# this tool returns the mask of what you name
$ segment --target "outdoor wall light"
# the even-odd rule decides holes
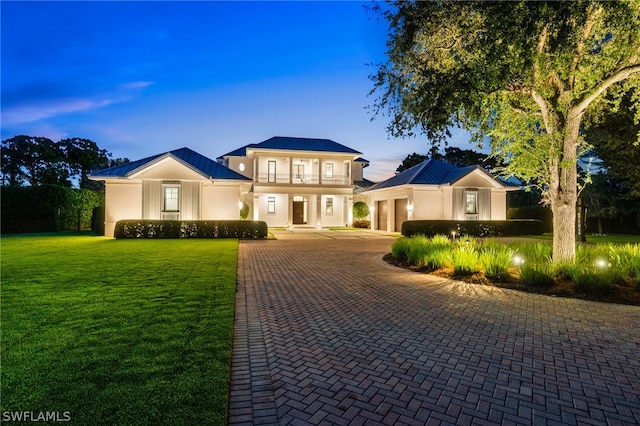
[[[408,203],[407,206],[407,210],[408,212],[412,212],[413,210],[413,205],[412,203]]]
[[[241,201],[240,200],[238,204],[239,208],[240,209],[244,208],[243,207],[243,204],[245,204]]]

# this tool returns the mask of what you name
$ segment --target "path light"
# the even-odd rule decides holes
[[[456,231],[451,231],[452,239],[455,240],[456,235]]]
[[[606,268],[611,266],[611,263],[610,263],[603,259],[597,259],[595,263],[598,268]]]
[[[518,255],[515,255],[512,259],[513,264],[517,266],[524,264],[524,258]]]

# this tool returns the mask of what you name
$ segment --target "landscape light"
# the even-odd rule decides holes
[[[524,258],[518,255],[515,255],[512,260],[515,265],[518,266],[524,264]]]
[[[454,239],[455,241],[456,231],[451,231],[452,239]]]
[[[603,259],[597,259],[595,263],[597,267],[601,268],[605,268],[610,266],[612,265],[605,260]]]

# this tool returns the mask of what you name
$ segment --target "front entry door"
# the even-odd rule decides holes
[[[293,201],[293,224],[305,224],[304,217],[304,201]]]

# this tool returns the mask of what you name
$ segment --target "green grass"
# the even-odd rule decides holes
[[[608,234],[602,235],[586,234],[586,239],[588,244],[640,244],[640,235],[622,234]],[[543,240],[552,241],[553,237],[551,233],[547,233],[539,236],[520,236],[520,238],[524,238],[539,239]]]
[[[13,236],[2,238],[2,309],[1,313],[2,397],[0,411],[69,412],[74,424],[224,424],[226,419],[232,340],[238,241],[234,240],[117,240],[86,236]]]

